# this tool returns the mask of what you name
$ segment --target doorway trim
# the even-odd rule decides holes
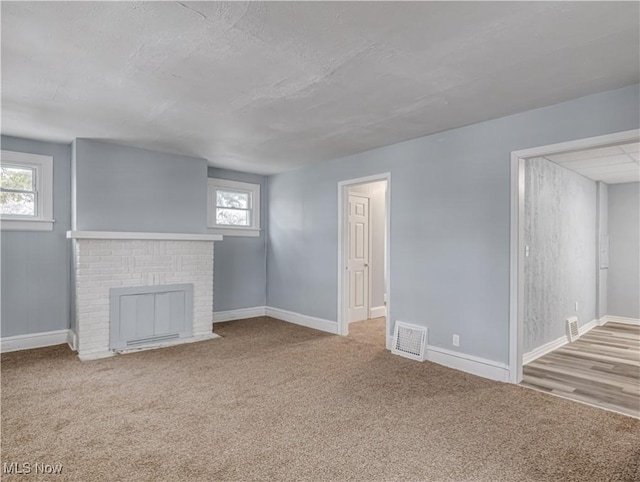
[[[510,259],[509,296],[510,300],[509,317],[509,360],[510,382],[516,384],[521,383],[523,370],[522,358],[523,354],[522,349],[524,306],[524,223],[525,173],[525,163],[526,159],[577,150],[592,148],[621,143],[638,141],[640,137],[640,128],[627,131],[553,144],[511,152],[510,177]]]
[[[348,318],[347,311],[348,305],[347,301],[348,295],[347,291],[348,283],[346,276],[346,262],[348,235],[347,223],[348,217],[347,213],[349,188],[356,185],[364,184],[381,181],[386,181],[385,204],[385,262],[384,260],[386,303],[386,319],[385,332],[386,348],[390,349],[389,342],[390,338],[389,333],[391,324],[390,319],[391,307],[390,284],[390,257],[391,179],[391,172],[387,172],[379,174],[347,180],[338,182],[338,266],[337,275],[338,279],[337,314],[338,334],[345,337],[348,333]]]

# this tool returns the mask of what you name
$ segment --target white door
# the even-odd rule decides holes
[[[347,262],[349,294],[349,307],[348,318],[349,322],[360,321],[368,319],[369,305],[369,198],[349,194],[348,236],[348,258]]]

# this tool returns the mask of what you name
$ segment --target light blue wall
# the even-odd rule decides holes
[[[607,298],[608,284],[608,250],[607,246],[608,226],[608,185],[603,182],[596,182],[597,196],[597,217],[596,221],[597,229],[596,245],[598,250],[597,261],[597,266],[596,291],[597,295],[596,304],[596,319],[600,319],[608,314]]]
[[[73,153],[75,198],[74,229],[81,230],[114,231],[205,233],[206,229],[206,194],[207,160],[200,159],[123,146],[94,140],[75,139]]]
[[[1,328],[0,333],[2,337],[65,329],[69,327],[70,319],[70,243],[66,238],[66,232],[71,227],[71,203],[70,146],[4,136],[1,137],[2,150],[6,150],[52,156],[54,160],[54,231],[35,232],[1,231],[1,274],[2,278],[1,293]]]
[[[222,242],[215,242],[214,255],[214,312],[261,306],[266,305],[266,235],[268,231],[267,202],[267,186],[266,177],[260,175],[250,174],[209,167],[207,177],[260,184],[261,188],[261,233],[259,237],[247,237],[225,236]]]
[[[525,353],[566,335],[566,318],[577,316],[580,327],[597,318],[596,311],[597,257],[596,253],[597,189],[596,182],[542,158],[528,159],[525,164],[526,188],[525,186],[524,244],[529,247],[529,255],[524,260],[524,315],[523,348]],[[574,308],[578,301],[578,311]]]
[[[608,185],[608,203],[610,248],[608,282],[608,315],[640,319],[640,182]]]
[[[501,362],[508,363],[510,151],[639,128],[640,122],[638,84],[552,106],[421,138],[269,177],[269,229],[267,251],[267,302],[269,306],[336,321],[337,301],[337,185],[339,181],[391,171],[391,293],[391,318],[428,326],[430,344]],[[460,347],[453,347],[450,342],[454,333],[461,334]]]

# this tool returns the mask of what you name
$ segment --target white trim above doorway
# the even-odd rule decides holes
[[[346,261],[345,257],[346,253],[347,231],[345,224],[347,219],[346,212],[348,201],[349,188],[356,185],[382,181],[386,181],[387,185],[385,200],[386,219],[385,240],[385,277],[386,307],[386,339],[389,340],[391,322],[390,318],[391,308],[390,285],[390,222],[391,190],[391,172],[338,182],[338,264],[337,329],[339,335],[347,336],[348,330],[347,303],[344,302],[347,298]],[[388,340],[386,349],[391,349]]]
[[[510,382],[518,384],[522,380],[523,350],[522,337],[524,310],[523,302],[524,294],[524,222],[524,207],[525,185],[525,160],[536,157],[546,156],[559,153],[637,141],[640,137],[640,129],[599,136],[516,151],[511,152],[510,221],[510,277],[509,346],[509,360]]]

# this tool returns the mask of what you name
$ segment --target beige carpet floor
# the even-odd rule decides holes
[[[349,337],[358,342],[369,344],[382,348],[386,346],[385,334],[386,332],[386,317],[381,317],[362,321],[349,323]]]
[[[267,318],[231,322],[215,328],[224,338],[82,363],[64,346],[1,355],[2,462],[63,464],[63,475],[39,480],[116,481],[303,480],[320,481],[362,480],[463,481],[640,481],[640,420],[609,412],[517,386],[493,382],[427,362],[420,363],[389,354],[383,347],[358,341],[357,337],[337,337]],[[29,480],[25,477],[9,476],[2,480]]]

